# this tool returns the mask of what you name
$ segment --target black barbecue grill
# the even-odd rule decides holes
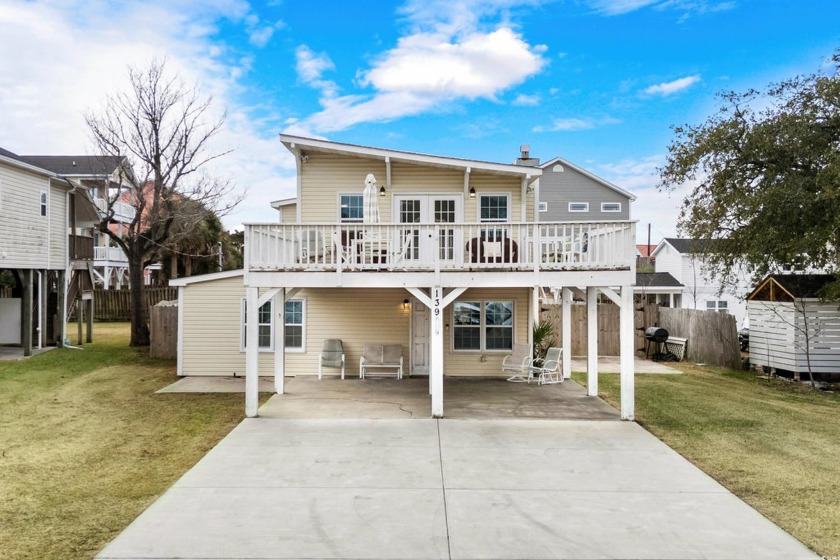
[[[666,343],[669,337],[668,331],[660,327],[652,326],[644,329],[644,336],[646,340],[646,358],[649,357],[651,348],[653,348],[653,354],[650,358],[654,361],[660,361],[675,362],[679,360],[676,355],[668,351]]]

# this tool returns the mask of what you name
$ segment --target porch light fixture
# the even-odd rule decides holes
[[[476,191],[474,187],[470,187],[469,192],[469,197],[471,198],[475,198],[476,196]]]
[[[384,197],[386,192],[384,185],[382,185],[379,190],[379,195],[382,197]]]
[[[410,303],[408,299],[404,299],[403,304],[403,308],[404,310],[408,310],[410,305]]]

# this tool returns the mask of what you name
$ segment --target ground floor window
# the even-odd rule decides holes
[[[508,351],[512,349],[514,316],[513,301],[455,301],[453,305],[452,331],[453,341],[453,349],[457,351]]]
[[[305,304],[304,300],[293,300],[286,301],[284,319],[285,347],[286,351],[302,351],[304,347],[305,316],[304,310]],[[260,307],[258,313],[258,345],[260,350],[270,351],[274,349],[274,324],[273,301],[270,300]],[[246,343],[248,318],[247,313],[247,300],[243,297],[242,306],[241,349],[245,351]]]
[[[706,302],[706,310],[711,311],[716,311],[722,313],[729,313],[728,306],[728,302],[724,300],[710,300]]]

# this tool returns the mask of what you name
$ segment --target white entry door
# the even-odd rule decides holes
[[[416,299],[413,298],[411,312],[411,356],[410,371],[411,375],[429,375],[429,359],[430,313],[428,307]]]
[[[459,246],[460,234],[455,228],[448,228],[439,224],[455,223],[461,220],[461,197],[457,195],[399,195],[394,198],[394,213],[398,218],[398,223],[407,225],[400,233],[398,252],[403,260],[431,264],[436,261],[454,261],[458,255],[457,247]]]

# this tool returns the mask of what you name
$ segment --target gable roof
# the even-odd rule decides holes
[[[124,156],[79,156],[75,155],[63,156],[25,155],[18,157],[28,163],[64,176],[110,176],[125,160]]]
[[[772,274],[765,277],[747,297],[747,301],[792,301],[796,299],[816,299],[820,297],[820,290],[827,285],[837,280],[837,276],[830,274]]]
[[[557,164],[567,167],[581,174],[618,193],[632,201],[636,201],[636,196],[629,192],[606,180],[558,156],[538,166],[540,169],[544,170]]]
[[[715,252],[718,245],[718,240],[689,239],[683,238],[664,238],[650,255],[655,256],[662,248],[666,243],[674,248],[678,252],[682,254],[698,254]]]
[[[656,287],[684,287],[681,283],[669,273],[665,272],[645,273],[637,272],[634,286],[639,287],[647,287],[651,288]]]
[[[542,170],[537,167],[511,164],[505,164],[426,154],[363,146],[289,135],[281,134],[279,139],[289,151],[296,154],[307,151],[353,155],[395,162],[404,162],[450,168],[478,170],[497,174],[519,176],[534,180],[542,174]]]
[[[643,257],[650,257],[652,252],[656,247],[656,245],[636,244],[636,248],[638,253]]]
[[[6,149],[0,148],[0,161],[4,161],[15,166],[29,170],[46,176],[53,177],[56,175],[54,172],[26,161],[23,157],[16,154]]]

